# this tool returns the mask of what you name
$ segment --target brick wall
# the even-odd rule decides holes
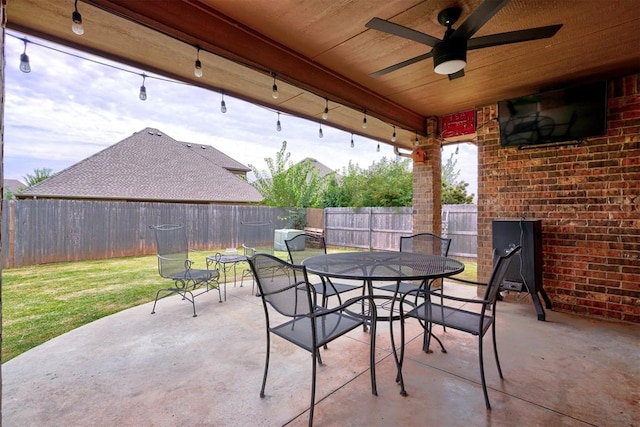
[[[478,276],[485,281],[491,270],[491,220],[498,218],[514,218],[541,219],[543,231],[543,275],[544,287],[552,301],[554,309],[640,323],[640,73],[608,82],[608,131],[605,137],[593,138],[577,146],[544,147],[522,150],[500,146],[496,104],[477,109],[479,178],[478,183]]]

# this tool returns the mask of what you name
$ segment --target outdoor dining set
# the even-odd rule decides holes
[[[189,255],[187,235],[183,224],[151,225],[156,237],[159,275],[171,281],[172,285],[157,292],[152,309],[153,314],[159,299],[166,295],[179,294],[191,304],[196,317],[195,297],[217,288],[220,303],[226,300],[227,273],[233,271],[234,283],[240,276],[240,286],[251,279],[253,292],[261,299],[265,315],[266,333],[266,356],[260,396],[264,398],[268,374],[272,333],[307,351],[312,355],[312,378],[308,425],[313,425],[317,366],[322,364],[322,351],[332,341],[360,327],[370,335],[369,369],[372,395],[377,395],[375,366],[376,324],[388,321],[392,351],[397,369],[396,381],[400,386],[400,394],[406,395],[403,373],[405,350],[405,327],[409,319],[416,319],[423,329],[422,351],[429,353],[431,340],[437,341],[443,353],[448,352],[433,330],[434,325],[441,325],[443,333],[449,328],[477,336],[480,374],[486,408],[491,409],[485,379],[483,352],[483,336],[491,329],[493,351],[499,376],[503,378],[497,351],[494,307],[499,297],[502,283],[512,258],[521,251],[519,245],[502,253],[494,252],[494,267],[488,282],[480,283],[455,277],[464,271],[464,263],[448,256],[451,240],[429,233],[422,233],[401,237],[398,251],[360,251],[327,253],[325,240],[300,232],[285,241],[287,259],[274,255],[271,223],[245,223],[241,251],[232,250],[206,255],[206,269],[195,269]],[[446,290],[452,285],[442,279],[483,287],[483,297],[463,298]],[[397,346],[394,325],[400,332]]]

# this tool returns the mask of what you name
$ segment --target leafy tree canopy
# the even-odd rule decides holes
[[[460,170],[456,169],[457,159],[454,159],[454,155],[453,152],[442,168],[442,175],[441,179],[442,183],[442,204],[473,204],[474,194],[467,194],[467,188],[469,184],[464,181],[458,181],[460,172]]]
[[[22,178],[25,180],[27,187],[31,187],[48,178],[52,175],[52,170],[48,168],[35,168],[33,174],[27,174]]]

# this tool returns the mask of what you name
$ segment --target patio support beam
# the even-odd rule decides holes
[[[426,159],[424,163],[413,162],[413,233],[429,232],[441,236],[442,230],[441,173],[442,169],[440,144],[437,138],[437,132],[438,118],[432,117],[427,122],[428,136],[419,140],[420,148],[426,152]]]
[[[367,88],[278,43],[251,29],[208,6],[204,2],[188,0],[165,0],[161,2],[153,2],[122,0],[85,0],[86,2],[106,11],[153,29],[171,37],[255,69],[265,73],[275,72],[283,80],[300,88],[352,108],[367,110],[367,114],[388,123],[422,134],[426,134],[425,119],[422,115],[397,104]]]

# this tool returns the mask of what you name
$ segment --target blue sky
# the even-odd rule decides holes
[[[330,127],[330,120],[323,128],[324,138],[318,138],[318,123],[281,114],[282,132],[276,132],[277,115],[274,111],[226,96],[227,114],[220,112],[220,94],[192,86],[148,78],[145,83],[149,99],[142,101],[137,97],[143,79],[138,75],[125,72],[29,43],[27,49],[32,72],[27,74],[19,71],[19,59],[24,47],[22,40],[9,36],[5,42],[4,178],[21,179],[36,168],[49,168],[57,172],[147,127],[153,127],[178,140],[211,145],[243,164],[256,166],[260,170],[266,169],[265,158],[273,158],[285,139],[293,163],[311,156],[334,170],[341,170],[351,162],[365,168],[384,157],[394,158],[393,146],[380,143],[380,152],[376,151],[377,141],[354,136],[355,148],[350,147],[350,134]],[[470,183],[469,191],[477,195],[477,148],[470,144],[460,144],[457,166],[460,170],[460,179]],[[115,63],[29,36],[34,42],[139,73],[146,71]],[[446,146],[441,156],[446,160],[457,146]],[[9,32],[22,38],[19,33]]]

